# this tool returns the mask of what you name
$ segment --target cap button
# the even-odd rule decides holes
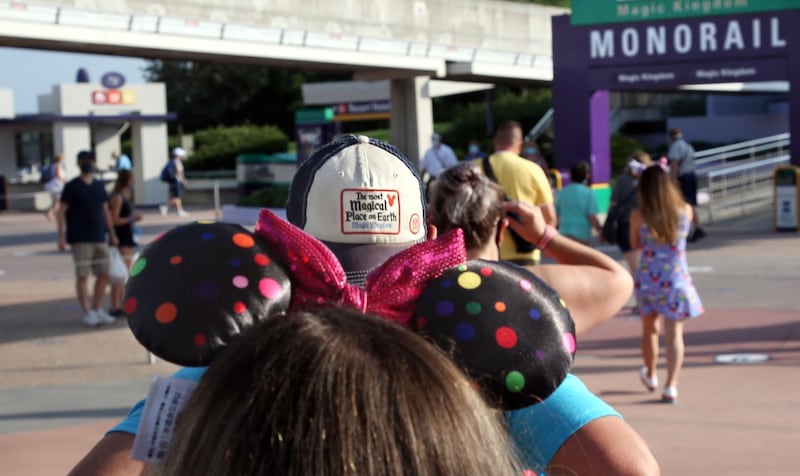
[[[357,138],[358,142],[364,144],[368,144],[370,140],[369,137],[362,135],[358,135]]]

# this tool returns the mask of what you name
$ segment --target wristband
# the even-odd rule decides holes
[[[554,236],[558,235],[558,231],[552,226],[547,224],[544,232],[534,246],[540,250],[544,250],[550,243]]]

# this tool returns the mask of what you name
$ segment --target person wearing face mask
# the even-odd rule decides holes
[[[106,288],[109,284],[108,259],[109,254],[107,242],[114,246],[119,244],[113,225],[108,195],[102,182],[94,178],[96,164],[93,152],[84,150],[78,153],[77,160],[81,172],[79,176],[66,183],[61,195],[57,216],[58,242],[59,250],[65,251],[69,243],[75,267],[77,297],[84,314],[83,321],[86,326],[93,327],[114,322],[114,318],[101,308]],[[95,275],[94,291],[90,301],[88,289],[88,279],[90,273]],[[110,240],[106,239],[106,233],[110,233]]]
[[[539,165],[546,173],[549,169],[549,166],[545,158],[541,153],[539,148],[535,142],[530,141],[526,141],[523,148],[521,156]]]
[[[488,156],[486,153],[480,150],[479,140],[475,139],[470,139],[468,147],[468,151],[464,158],[464,161],[468,161],[478,159],[482,159]]]

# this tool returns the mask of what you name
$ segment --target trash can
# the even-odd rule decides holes
[[[290,185],[297,167],[296,153],[287,152],[275,153],[277,154],[249,153],[239,154],[236,159],[236,165],[237,183],[240,195],[243,197],[248,195],[252,192],[267,187],[271,187],[279,185]]]
[[[775,231],[798,231],[798,218],[800,211],[797,204],[800,200],[800,189],[797,184],[800,184],[800,168],[789,165],[777,167],[774,173],[774,207],[773,214]]]

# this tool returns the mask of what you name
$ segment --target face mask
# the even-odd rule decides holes
[[[470,153],[474,154],[478,152],[479,150],[478,146],[476,145],[470,145],[468,150],[469,150]]]
[[[537,149],[534,147],[527,147],[525,151],[527,155],[533,155],[537,153]]]
[[[84,162],[80,164],[80,169],[82,174],[94,173],[95,167],[94,163],[90,162]]]

